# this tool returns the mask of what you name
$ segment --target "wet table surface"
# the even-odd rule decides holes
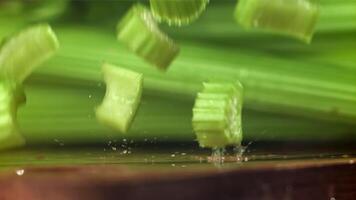
[[[147,147],[117,146],[68,148],[70,147],[43,148],[16,150],[0,153],[0,200],[17,199],[138,199],[304,199],[356,199],[356,154],[351,146],[316,146],[312,144],[307,145],[274,144],[262,147],[251,145],[246,148],[243,155],[230,150],[222,157],[212,157],[211,152],[187,145]]]

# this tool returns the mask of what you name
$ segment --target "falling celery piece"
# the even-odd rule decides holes
[[[318,5],[311,0],[240,0],[237,5],[235,12],[235,17],[238,23],[247,29],[254,28],[260,29],[297,38],[307,43],[310,43],[314,32],[319,13]]]
[[[45,24],[36,25],[22,31],[18,34],[8,39],[3,45],[0,50],[0,73],[1,77],[7,79],[12,80],[19,84],[21,84],[32,72],[35,68],[48,59],[55,53],[59,46],[56,36],[49,25]]]
[[[21,146],[25,144],[25,140],[22,135],[18,132],[16,114],[18,105],[23,102],[24,102],[25,96],[22,90],[22,83],[27,76],[38,66],[52,55],[58,47],[57,39],[49,25],[37,25],[24,30],[7,40],[3,41],[0,51],[0,102],[0,114],[1,112],[0,121],[1,128],[0,139],[0,150]]]
[[[243,88],[239,82],[235,84],[227,83],[204,83],[202,92],[198,93],[193,110],[193,117],[192,121],[194,130],[196,134],[201,147],[211,147],[209,148],[224,147],[230,145],[240,145],[242,140],[241,116],[242,104],[242,96]]]
[[[0,84],[0,150],[22,146],[25,144],[25,140],[23,136],[19,133],[18,128],[16,116],[17,116],[17,109],[19,105],[25,101],[23,90],[21,88],[17,88],[11,83],[7,81],[1,81]]]
[[[117,29],[117,38],[120,42],[124,44],[132,51],[150,63],[162,70],[165,70],[179,53],[179,48],[174,42],[174,41],[161,31],[158,26],[154,20],[152,15],[149,10],[140,4],[136,4],[129,10],[123,18],[118,24]]]
[[[143,79],[143,75],[139,73],[122,68],[117,67],[109,64],[104,64],[102,68],[103,73],[106,84],[106,93],[103,101],[101,105],[97,108],[96,112],[96,116],[98,120],[102,123],[115,129],[123,133],[127,132],[133,119],[137,109],[140,102],[142,90]]]
[[[170,25],[177,25],[179,26],[188,24],[197,19],[202,13],[205,9],[210,0],[168,0],[170,1],[164,0],[150,0],[151,11],[153,15],[158,21],[162,21],[167,23]]]

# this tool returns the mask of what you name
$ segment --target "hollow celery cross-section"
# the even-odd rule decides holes
[[[167,23],[170,25],[175,25],[179,26],[188,24],[197,19],[202,13],[205,9],[210,0],[154,0],[150,0],[151,11],[153,15],[158,21],[162,21]]]
[[[17,110],[18,106],[25,101],[25,97],[22,88],[15,87],[14,85],[7,81],[0,81],[0,150],[21,146],[25,145],[25,140],[23,136],[18,132],[17,119],[16,121]]]
[[[242,86],[239,82],[235,84],[231,83],[204,83],[202,91],[198,93],[193,110],[193,118],[192,120],[193,128],[195,132],[199,143],[201,147],[217,148],[232,145],[240,145],[242,140],[241,113],[243,100],[243,90]]]
[[[140,4],[135,4],[126,14],[123,18],[118,24],[117,29],[117,38],[120,42],[124,44],[132,51],[144,59],[148,62],[154,65],[160,69],[165,70],[179,53],[179,48],[174,42],[174,41],[161,31],[155,21],[151,13],[147,8]]]
[[[137,109],[139,105],[141,98],[142,89],[143,81],[143,75],[139,73],[129,70],[108,64],[104,64],[102,68],[104,79],[106,83],[106,93],[104,99],[102,103],[96,110],[96,116],[99,122],[123,133],[127,132],[134,117]]]
[[[1,78],[6,79],[12,80],[19,84],[21,84],[27,76],[31,74],[33,70],[46,60],[48,59],[55,53],[59,46],[58,41],[56,36],[49,25],[45,24],[36,25],[22,31],[21,32],[5,41],[0,50],[0,74]]]
[[[240,0],[237,5],[235,12],[235,17],[239,24],[247,28],[255,28],[293,37],[297,38],[307,43],[311,41],[319,14],[318,4],[312,0]]]

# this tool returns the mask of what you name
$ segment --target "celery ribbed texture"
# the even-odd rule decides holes
[[[55,76],[53,81],[62,82],[82,80],[96,84],[100,81],[99,70],[100,62],[104,60],[143,73],[145,77],[145,89],[160,94],[184,99],[191,100],[200,89],[201,82],[208,80],[212,81],[227,80],[235,81],[239,79],[245,87],[246,106],[253,109],[318,118],[343,121],[354,123],[356,116],[356,89],[354,85],[356,78],[352,74],[355,70],[331,65],[319,65],[315,63],[289,60],[253,52],[243,52],[239,50],[221,48],[202,44],[197,45],[186,43],[182,46],[182,54],[169,71],[165,74],[156,71],[143,62],[127,52],[118,45],[113,45],[115,38],[105,33],[95,32],[83,28],[69,27],[58,29],[61,40],[64,44],[58,56],[50,61],[47,65],[39,70],[37,74],[43,76]],[[76,35],[81,36],[81,40],[74,46],[72,39]],[[100,42],[92,44],[93,39]],[[76,56],[80,52],[81,56]]]
[[[205,9],[210,0],[168,0],[170,1],[164,0],[150,0],[150,4],[152,13],[153,13],[154,17],[160,21],[166,22],[170,25],[175,25],[179,26],[188,24],[197,19],[202,13]]]
[[[354,140],[356,113],[356,70],[355,49],[356,41],[354,36],[356,28],[355,19],[355,0],[321,0],[320,17],[312,44],[305,45],[289,39],[261,33],[244,31],[236,25],[232,15],[236,1],[212,1],[209,8],[193,25],[176,29],[169,28],[169,33],[181,43],[181,53],[164,74],[154,69],[150,65],[128,51],[123,44],[116,41],[113,23],[110,32],[105,26],[110,23],[110,19],[100,18],[104,23],[90,23],[86,21],[62,21],[55,26],[61,45],[60,53],[37,71],[26,84],[28,103],[20,112],[19,117],[21,130],[29,144],[63,144],[106,143],[111,140],[132,139],[139,141],[195,141],[191,122],[191,112],[196,94],[202,89],[201,84],[207,81],[241,81],[245,90],[245,106],[243,122],[244,128],[244,141],[264,140],[269,141],[343,141]],[[142,102],[128,134],[124,136],[101,125],[95,119],[94,108],[100,104],[105,92],[100,71],[100,67],[103,62],[109,62],[143,74],[145,78],[143,90]],[[0,36],[9,33],[12,25],[6,21],[8,29],[0,28]],[[118,18],[110,16],[111,20],[117,22]]]

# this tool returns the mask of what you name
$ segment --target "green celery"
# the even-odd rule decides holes
[[[241,28],[237,26],[231,15],[234,11],[234,5],[232,2],[220,3],[216,3],[212,2],[212,6],[207,11],[193,26],[186,27],[182,27],[178,29],[167,29],[166,31],[175,38],[180,38],[186,40],[199,40],[207,43],[214,42],[221,44],[238,46],[248,48],[270,50],[277,50],[281,48],[282,52],[290,52],[296,48],[301,49],[313,49],[321,51],[329,50],[334,48],[334,45],[338,45],[340,40],[345,41],[338,46],[343,47],[347,46],[347,41],[352,40],[356,26],[356,2],[352,0],[345,1],[325,2],[322,0],[320,2],[320,17],[315,29],[316,34],[311,45],[305,45],[286,38],[277,37],[271,34],[261,34],[256,31],[245,31]],[[328,48],[319,48],[314,42],[319,42],[322,38],[323,43],[329,45]],[[340,33],[351,33],[346,39],[344,35],[336,35]],[[204,34],[202,34],[202,30],[204,30]],[[339,38],[336,40],[333,38]],[[324,37],[325,34],[327,38]]]
[[[148,62],[156,66],[161,70],[165,70],[179,53],[179,47],[175,44],[173,40],[171,39],[160,30],[149,10],[144,6],[140,4],[135,4],[125,15],[120,21],[117,26],[117,39],[122,43],[126,45],[129,49],[137,54]]]
[[[25,140],[22,135],[18,132],[17,125],[17,107],[26,100],[22,88],[22,83],[33,70],[50,57],[51,57],[58,47],[57,39],[49,25],[37,25],[24,30],[4,41],[0,47],[0,94],[1,98],[0,121],[1,130],[0,139],[0,149],[6,149],[21,146],[25,144]]]
[[[14,80],[18,84],[22,83],[26,78],[37,67],[52,56],[55,53],[59,46],[57,39],[55,35],[50,26],[46,24],[36,25],[22,31],[16,35],[6,40],[4,44],[0,47],[0,73],[2,78]]]
[[[107,125],[123,133],[126,133],[130,126],[140,102],[142,91],[143,76],[139,73],[115,66],[108,64],[104,64],[102,68],[104,78],[106,85],[106,92],[105,96],[101,105],[96,108],[96,116],[98,120],[102,123]]]
[[[76,85],[51,84],[45,80],[41,81],[31,82],[26,84],[27,101],[25,106],[19,109],[18,118],[20,131],[26,139],[27,145],[52,145],[107,144],[111,141],[134,140],[138,142],[192,142],[195,138],[191,122],[192,116],[191,110],[194,102],[181,101],[171,97],[163,97],[158,94],[144,91],[142,102],[128,134],[123,135],[97,122],[93,108],[99,105],[105,94],[105,87],[84,83],[80,86]],[[323,142],[354,141],[356,137],[352,133],[356,131],[356,126],[333,122],[328,122],[286,115],[267,113],[244,109],[243,115],[244,137],[244,142],[255,141],[296,141]]]
[[[63,83],[70,81],[86,81],[93,84],[97,84],[101,81],[99,65],[102,60],[131,69],[144,74],[145,78],[145,89],[154,93],[192,101],[197,93],[201,88],[201,83],[208,80],[213,81],[235,81],[239,79],[245,87],[246,107],[266,111],[333,120],[355,123],[356,115],[356,89],[354,85],[356,77],[352,75],[356,70],[330,65],[319,65],[314,63],[277,58],[270,55],[249,52],[245,53],[240,50],[219,47],[200,44],[196,45],[187,43],[183,44],[182,54],[165,74],[152,69],[146,63],[126,52],[122,46],[114,45],[115,38],[103,32],[96,31],[95,33],[83,28],[68,27],[58,29],[63,46],[57,57],[48,62],[46,66],[37,71],[37,77],[54,76],[51,80]],[[72,38],[76,35],[80,35],[82,39],[74,44]],[[98,41],[94,45],[92,41]]]
[[[307,43],[310,43],[318,17],[319,9],[318,11],[318,6],[313,3],[312,0],[239,0],[237,6],[235,13],[235,17],[239,24],[246,28],[255,28],[289,36],[295,37]]]
[[[205,9],[210,0],[168,0],[170,1],[164,0],[150,0],[150,4],[152,13],[155,18],[159,21],[167,22],[170,25],[177,25],[179,26],[188,24],[197,19],[202,13]]]
[[[203,83],[203,90],[197,94],[193,111],[193,115],[192,122],[194,131],[197,135],[198,141],[201,147],[220,148],[231,145],[240,146],[242,139],[241,116],[243,93],[242,95],[243,90],[240,83],[235,84],[227,83]]]
[[[17,123],[17,107],[25,101],[24,95],[22,89],[16,86],[11,82],[2,80],[0,83],[0,150],[17,147],[19,146],[23,146],[26,142],[23,136],[19,133]]]

